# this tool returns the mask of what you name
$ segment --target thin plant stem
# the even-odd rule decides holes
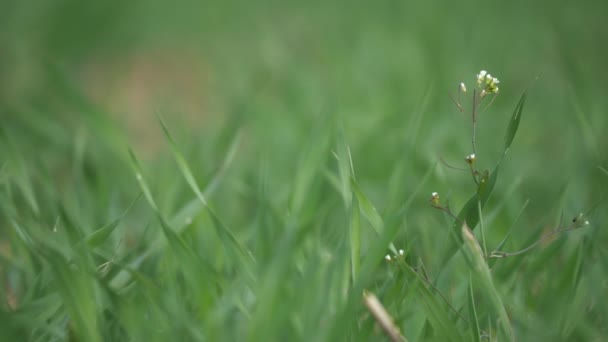
[[[470,165],[470,169],[472,177],[476,185],[479,185],[479,181],[477,177],[478,173],[477,170],[475,170],[472,164],[468,164]]]
[[[481,206],[481,202],[479,199],[477,202],[478,213],[479,219],[480,231],[483,249],[484,254],[484,258],[486,258],[487,260],[488,255],[487,250],[485,237],[484,228],[483,218]]]
[[[581,229],[581,226],[577,226],[573,223],[565,227],[559,227],[549,232],[544,234],[535,242],[529,246],[523,249],[513,252],[508,252],[494,251],[490,254],[489,258],[503,258],[520,255],[525,253],[531,250],[544,241],[553,236],[561,233]]]
[[[461,171],[467,172],[470,171],[464,168],[461,168],[453,166],[448,163],[441,157],[440,156],[440,161],[447,167],[451,169],[452,169],[456,170]]]
[[[473,152],[476,156],[477,154],[476,139],[477,121],[477,117],[476,113],[477,109],[477,94],[476,90],[473,90],[473,95],[472,116],[472,126],[473,124],[472,131],[472,144]]]

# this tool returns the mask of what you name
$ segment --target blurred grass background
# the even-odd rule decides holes
[[[521,93],[530,88],[519,132],[504,164],[485,216],[487,246],[495,247],[510,229],[506,250],[520,250],[557,224],[562,211],[567,219],[585,211],[591,226],[562,236],[526,254],[498,262],[492,273],[518,340],[602,340],[607,334],[607,276],[606,192],[608,185],[606,69],[608,29],[605,25],[606,2],[502,1],[349,2],[231,1],[37,1],[1,1],[0,6],[0,185],[0,272],[2,303],[0,327],[9,340],[260,340],[376,340],[386,338],[350,288],[349,229],[352,219],[333,180],[341,171],[332,154],[348,143],[357,181],[386,222],[410,200],[393,239],[396,246],[407,250],[407,263],[424,267],[433,280],[445,265],[437,265],[450,221],[428,205],[429,193],[437,190],[456,212],[475,191],[469,176],[439,164],[439,157],[459,166],[470,152],[470,115],[459,113],[449,98],[461,80],[473,89],[475,73],[484,68],[500,79],[501,94],[479,119],[479,168],[491,169],[498,160],[507,123]],[[408,340],[469,340],[472,322],[460,318],[435,295],[434,305],[454,325],[440,326],[416,295],[415,280],[396,265],[381,263],[387,234],[378,235],[362,220],[362,261],[371,264],[362,286],[376,293]],[[204,211],[176,165],[155,114],[162,116],[219,219],[256,261],[234,251],[211,213]],[[468,269],[459,255],[434,283],[456,308],[467,313]],[[132,147],[161,214],[180,237],[172,240],[144,198],[135,201],[141,191],[127,155]],[[476,294],[481,330],[491,335],[497,319],[481,294]]]

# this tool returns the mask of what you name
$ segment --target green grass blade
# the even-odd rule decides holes
[[[467,295],[468,299],[469,323],[471,329],[472,341],[476,342],[480,342],[480,328],[475,302],[473,288],[472,276],[470,274],[469,285]]]
[[[357,182],[351,177],[351,187],[359,205],[361,212],[366,219],[378,235],[382,234],[384,229],[384,224],[383,220],[379,214],[375,207],[372,203],[360,188]],[[396,255],[398,252],[396,248],[392,242],[387,245],[392,253]]]
[[[192,172],[189,167],[185,159],[177,147],[174,140],[171,135],[167,127],[162,118],[158,115],[158,119],[161,126],[164,134],[169,144],[174,157],[182,174],[186,180],[188,184],[192,190],[196,195],[204,206],[208,206],[207,201],[199,187]]]
[[[87,244],[90,248],[94,248],[99,246],[103,244],[107,240],[111,234],[119,224],[125,217],[141,196],[138,196],[129,206],[124,212],[121,216],[91,233],[85,238]]]
[[[354,176],[351,168],[352,164],[351,160],[350,149],[345,140],[344,133],[341,129],[338,133],[336,156],[338,164],[338,170],[341,188],[341,193],[345,207],[348,208],[350,207],[350,202],[352,198],[351,183],[350,179]]]
[[[202,205],[206,207],[218,234],[223,241],[224,245],[233,256],[245,270],[251,280],[255,279],[252,268],[252,264],[255,260],[252,253],[247,249],[221,221],[216,214],[208,205],[207,201],[197,183],[192,172],[185,159],[177,147],[166,125],[160,116],[157,116],[161,125],[166,138],[170,145],[174,157],[182,174],[190,187],[200,201]]]
[[[514,341],[514,334],[507,314],[500,295],[494,285],[491,273],[485,260],[482,250],[475,237],[466,225],[462,225],[462,237],[465,243],[467,253],[465,254],[470,265],[472,271],[481,288],[489,299],[499,318],[499,325],[504,339]]]
[[[361,211],[363,215],[370,224],[376,233],[381,234],[384,228],[384,223],[381,217],[375,207],[368,198],[363,192],[356,181],[351,177],[351,185],[354,194],[359,204]]]
[[[349,233],[350,237],[351,263],[351,267],[352,279],[353,283],[355,282],[359,273],[360,265],[361,232],[360,221],[360,209],[356,198],[352,200],[351,210],[350,227]]]

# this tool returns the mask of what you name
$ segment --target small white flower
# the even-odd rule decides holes
[[[471,154],[465,157],[465,161],[469,164],[470,164],[474,163],[476,159],[476,155],[474,153],[472,154]]]
[[[403,256],[404,255],[404,251],[405,250],[401,249],[397,252],[399,252],[399,255]]]
[[[487,72],[485,70],[481,70],[477,76],[477,82],[481,87],[482,81],[483,83],[486,76]]]
[[[466,86],[465,84],[461,82],[460,85],[460,91],[464,93],[466,93],[467,89],[466,90]]]
[[[391,261],[391,256],[387,254],[385,257],[385,258],[387,261]]]
[[[433,206],[438,206],[439,204],[439,199],[440,201],[439,194],[436,192],[432,192],[430,201]]]
[[[480,97],[484,98],[483,97],[489,94],[494,94],[498,93],[498,89],[497,84],[501,82],[485,70],[481,70],[479,74],[477,74],[477,85],[481,88]]]
[[[589,225],[590,224],[588,220],[587,219],[584,223],[585,225]]]

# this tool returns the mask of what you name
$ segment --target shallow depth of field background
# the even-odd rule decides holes
[[[481,169],[491,169],[499,158],[508,121],[522,91],[529,90],[520,127],[484,214],[488,249],[494,248],[510,232],[504,251],[522,249],[559,223],[584,211],[591,226],[549,240],[524,255],[498,261],[492,275],[519,341],[602,340],[608,335],[608,262],[606,222],[608,183],[608,84],[608,28],[606,24],[607,2],[501,1],[318,1],[296,2],[270,1],[52,1],[0,1],[0,329],[10,340],[106,340],[381,340],[386,338],[361,303],[349,297],[349,212],[344,208],[339,186],[331,182],[339,172],[333,153],[343,141],[350,146],[357,182],[385,220],[411,199],[411,203],[393,243],[406,251],[409,265],[423,265],[433,281],[444,266],[437,264],[452,221],[429,205],[430,192],[437,191],[456,213],[475,190],[470,175],[444,167],[439,158],[461,167],[470,151],[470,112],[460,113],[451,101],[461,81],[472,90],[477,72],[484,68],[500,79],[500,95],[480,117],[478,162]],[[379,296],[407,340],[470,340],[470,326],[439,300],[437,309],[453,321],[455,330],[434,328],[406,273],[379,259],[365,287]],[[255,257],[252,280],[241,269],[207,214],[199,209],[179,216],[197,198],[181,174],[156,116],[162,116],[202,189],[217,178],[207,197],[220,220]],[[140,192],[127,152],[131,147],[163,215],[176,224],[194,258],[165,242],[158,217],[143,197],[122,217]],[[467,315],[468,266],[457,254],[436,284],[456,309]],[[82,237],[120,217],[117,227],[101,244],[83,252]],[[144,255],[136,279],[119,288],[113,281],[124,266]],[[480,328],[486,332],[496,328],[496,315],[478,293]],[[362,217],[362,261],[379,238]],[[72,264],[84,254],[99,269],[88,272]],[[470,92],[461,98],[470,106]]]

